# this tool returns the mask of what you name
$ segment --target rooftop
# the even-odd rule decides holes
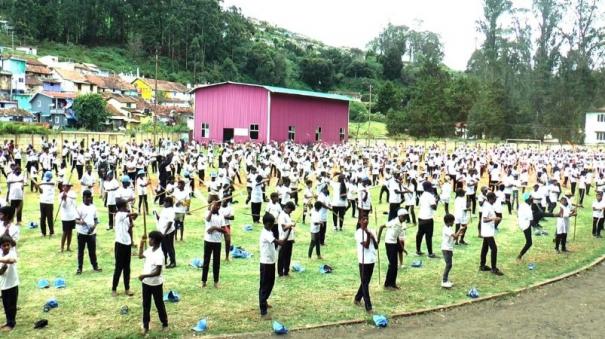
[[[267,90],[272,93],[294,95],[312,97],[328,99],[335,100],[347,101],[351,101],[350,97],[338,94],[326,93],[303,90],[293,89],[281,87],[271,86],[267,86],[252,84],[232,82],[223,82],[221,83],[211,84],[199,86],[190,91],[194,92],[200,89],[217,86],[228,84],[233,84],[238,85],[258,87],[263,88]]]

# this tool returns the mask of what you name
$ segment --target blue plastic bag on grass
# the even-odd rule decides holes
[[[165,301],[169,301],[174,303],[180,301],[180,295],[176,292],[172,290],[168,291],[170,292],[164,294],[163,299]]]
[[[319,271],[323,274],[327,274],[332,273],[333,269],[332,267],[326,264],[322,264],[324,265],[320,265]]]
[[[415,268],[419,268],[422,267],[422,263],[423,264],[421,260],[416,260],[412,262],[411,266]]]
[[[528,264],[528,269],[531,270],[535,270],[536,266],[536,265],[535,263],[532,263]]]
[[[40,289],[49,288],[50,284],[48,280],[44,279],[39,279],[37,283],[37,287]]]
[[[375,326],[383,328],[388,326],[388,322],[387,318],[383,315],[373,315],[373,319]]]
[[[471,288],[467,294],[469,297],[475,299],[479,297],[479,292],[475,287]]]
[[[273,321],[272,324],[273,329],[275,333],[279,335],[283,335],[288,333],[288,329],[282,324],[276,321]]]
[[[246,232],[250,232],[253,231],[253,226],[248,224],[247,224],[243,226],[243,230]]]
[[[198,321],[197,324],[191,329],[197,332],[204,332],[207,328],[207,320],[206,318]]]
[[[248,259],[249,258],[253,255],[241,247],[237,246],[239,247],[234,247],[231,251],[231,256],[234,258]]]
[[[201,269],[203,265],[203,260],[199,258],[193,258],[191,261],[190,266],[195,267],[193,268]]]
[[[292,271],[294,272],[301,273],[305,271],[305,268],[299,263],[294,263],[292,266]]]

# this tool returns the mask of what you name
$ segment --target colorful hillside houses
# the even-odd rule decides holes
[[[162,80],[157,80],[158,99],[158,103],[162,103],[163,100],[171,100],[175,99],[188,102],[192,99],[189,93],[189,88],[183,84]],[[135,79],[132,83],[136,88],[140,96],[145,100],[151,102],[155,100],[155,92],[156,80],[154,79],[142,78],[140,77]]]
[[[47,123],[54,128],[61,128],[73,125],[75,122],[75,113],[72,108],[73,102],[76,97],[76,92],[59,92],[43,91],[38,93],[37,93],[30,99],[31,109],[34,116],[34,120],[41,123]]]
[[[144,111],[137,108],[137,99],[133,97],[128,96],[115,93],[103,93],[103,97],[107,102],[107,110],[110,115],[106,124],[110,129],[117,130],[121,130],[137,126],[141,123],[141,117],[145,115]]]
[[[22,93],[26,91],[26,85],[25,81],[26,75],[26,60],[18,57],[7,55],[0,55],[0,69],[7,72],[11,72],[11,93]]]

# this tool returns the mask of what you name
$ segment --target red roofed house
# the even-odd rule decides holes
[[[197,87],[193,90],[195,106],[194,139],[201,142],[224,142],[229,141],[244,142],[248,141],[266,143],[273,141],[282,142],[290,140],[299,143],[323,142],[333,144],[345,142],[348,138],[349,97],[340,95],[240,83],[227,82]]]

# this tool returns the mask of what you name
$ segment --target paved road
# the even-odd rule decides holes
[[[349,338],[353,337],[386,338],[506,338],[605,338],[605,265],[601,264],[590,270],[574,277],[512,297],[478,303],[446,311],[405,318],[391,319],[389,327],[384,329],[377,329],[370,325],[357,325],[290,333],[292,338]]]

